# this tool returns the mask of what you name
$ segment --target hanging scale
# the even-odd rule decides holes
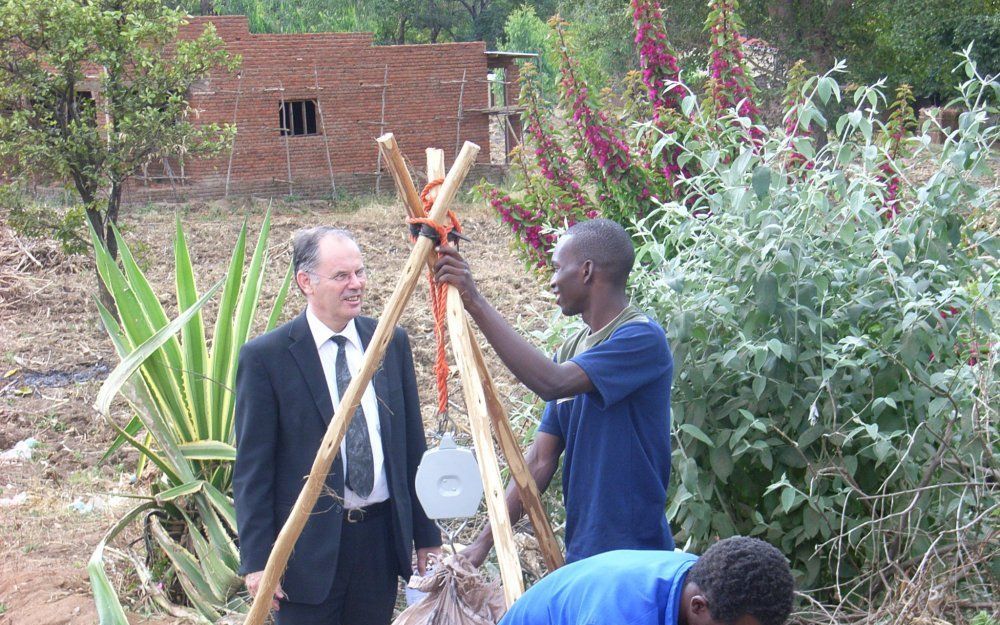
[[[415,491],[424,511],[437,525],[447,537],[454,553],[454,540],[470,518],[476,514],[483,496],[484,489],[475,455],[470,449],[458,447],[451,432],[444,432],[438,447],[427,451],[423,456],[415,477]],[[454,529],[441,522],[446,519],[463,519],[462,523]]]

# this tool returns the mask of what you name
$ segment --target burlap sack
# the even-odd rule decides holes
[[[498,583],[487,580],[459,553],[439,563],[433,573],[422,578],[412,577],[410,587],[429,594],[421,601],[409,607],[396,618],[392,625],[495,625],[507,611],[502,590]]]

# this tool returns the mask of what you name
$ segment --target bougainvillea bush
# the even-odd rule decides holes
[[[960,622],[998,594],[998,413],[998,243],[981,217],[997,211],[998,84],[996,76],[982,76],[968,57],[955,60],[966,79],[953,104],[963,110],[957,130],[942,129],[932,120],[917,129],[908,90],[886,95],[879,84],[848,89],[837,82],[843,67],[817,77],[798,68],[790,81],[786,116],[780,127],[768,128],[755,116],[752,82],[745,79],[735,1],[717,2],[706,28],[714,46],[709,84],[690,88],[676,74],[657,3],[633,0],[646,105],[613,107],[573,73],[572,46],[563,41],[563,103],[547,112],[528,98],[526,143],[513,185],[485,190],[504,221],[515,207],[540,238],[515,225],[515,243],[544,274],[554,235],[573,220],[600,214],[617,220],[633,233],[639,257],[632,285],[634,300],[667,327],[676,363],[673,392],[674,470],[667,513],[680,545],[698,553],[719,538],[735,534],[761,536],[787,554],[819,620],[941,617]],[[822,111],[834,101],[848,111],[837,119],[825,120]],[[930,130],[944,131],[944,145],[931,144]]]

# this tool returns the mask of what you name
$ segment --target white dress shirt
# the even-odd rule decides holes
[[[347,364],[353,378],[360,371],[363,358],[362,344],[353,318],[340,333],[336,333],[328,327],[307,306],[306,317],[317,348],[333,406],[339,406],[340,398],[336,380],[335,363],[339,348],[330,338],[340,334],[346,338],[345,348]],[[374,482],[372,491],[368,497],[360,497],[345,485],[344,494],[344,509],[358,508],[387,500],[389,496],[381,439],[376,394],[370,380],[360,403],[368,429],[373,456]],[[344,474],[347,475],[346,441],[342,440],[340,453]]]

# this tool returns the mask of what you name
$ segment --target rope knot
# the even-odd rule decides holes
[[[432,273],[428,272],[431,305],[434,318],[434,331],[436,342],[435,374],[438,398],[438,413],[440,421],[439,428],[443,429],[445,421],[450,421],[448,415],[448,393],[447,382],[450,372],[446,357],[446,333],[445,329],[447,293],[446,286],[436,282]],[[461,226],[456,215],[450,209],[447,214],[449,223],[440,224],[427,217],[406,219],[410,229],[411,241],[415,242],[420,235],[429,238],[438,246],[444,240],[457,246],[459,240],[470,240],[461,234]],[[429,214],[433,205],[432,191],[443,183],[443,179],[438,179],[428,183],[420,194],[420,198],[425,210],[425,214]]]
[[[470,241],[462,233],[461,224],[453,211],[449,210],[447,216],[450,223],[446,224],[439,224],[428,217],[420,218],[407,218],[410,229],[410,237],[412,242],[416,241],[418,236],[423,236],[431,239],[438,246],[443,240],[456,246],[460,240]],[[433,200],[430,196],[432,191],[443,184],[444,179],[438,179],[429,182],[420,193],[420,198],[426,214],[429,214],[433,205]]]

